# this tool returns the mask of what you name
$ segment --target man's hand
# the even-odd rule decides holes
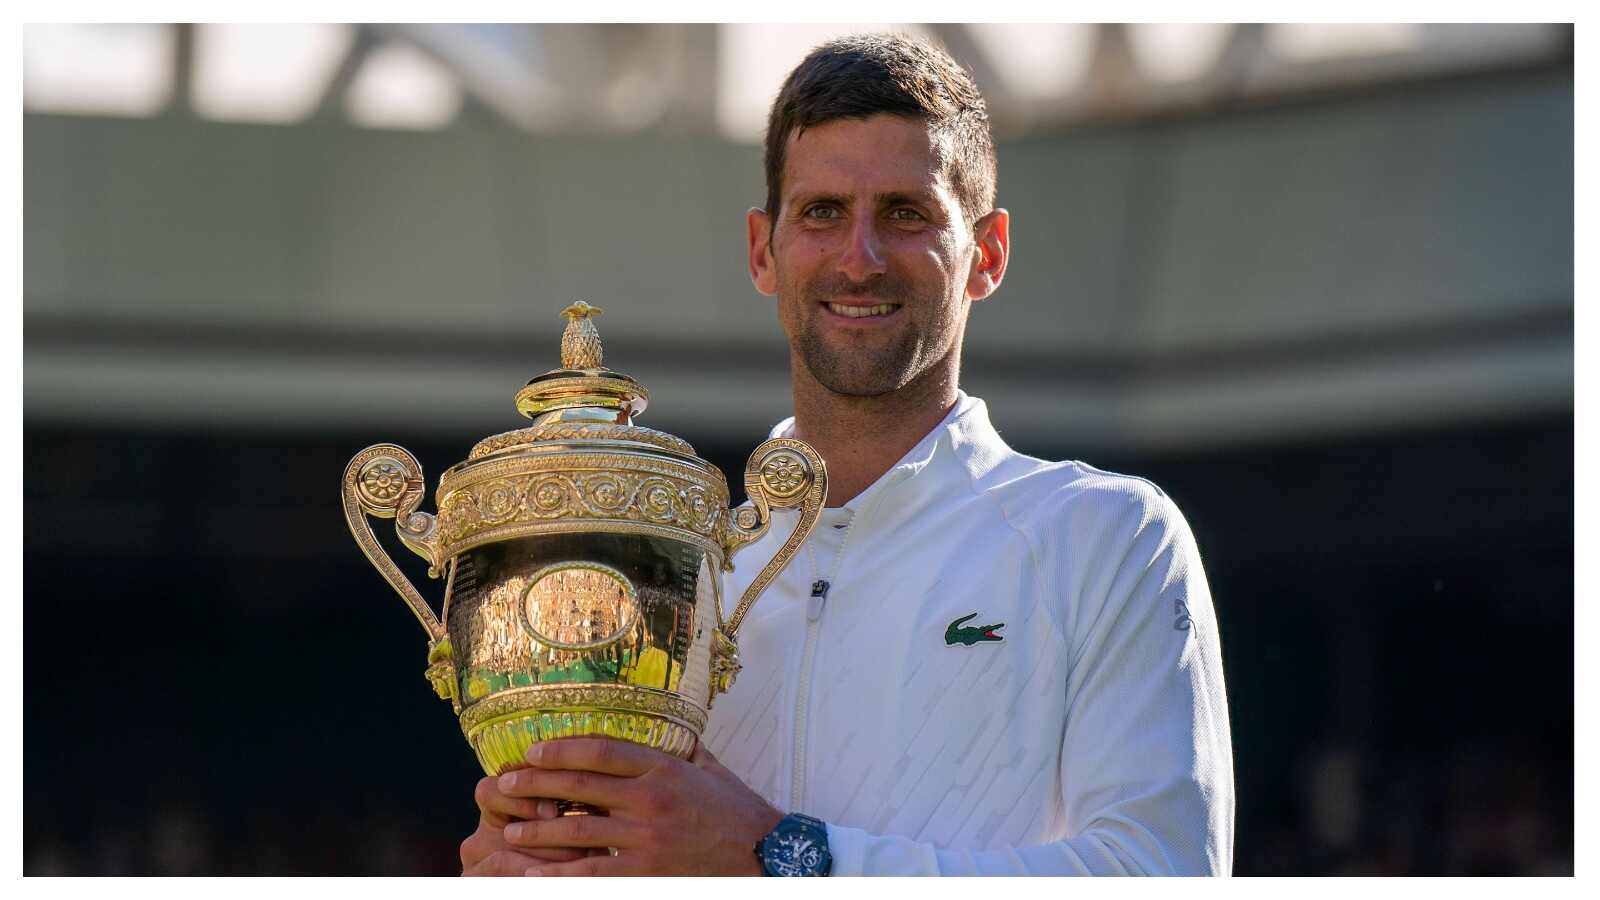
[[[547,799],[507,797],[499,791],[495,777],[485,777],[478,782],[474,796],[480,811],[480,820],[476,831],[461,844],[460,853],[464,876],[508,875],[521,877],[529,867],[545,862],[564,862],[584,858],[591,851],[579,848],[554,848],[514,849],[506,845],[503,838],[504,828],[512,822],[527,819],[554,819],[557,814],[554,803]]]
[[[776,826],[783,816],[699,745],[688,761],[639,744],[607,738],[574,738],[535,744],[527,753],[529,767],[504,774],[498,782],[499,793],[509,799],[558,798],[579,801],[606,809],[609,816],[573,816],[508,823],[503,836],[513,852],[544,853],[550,848],[598,848],[599,854],[569,861],[542,861],[529,864],[527,875],[758,875],[762,872],[753,846]],[[616,848],[615,856],[600,848]]]

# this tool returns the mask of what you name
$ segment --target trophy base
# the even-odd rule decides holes
[[[515,713],[477,723],[467,731],[466,736],[486,774],[497,775],[526,765],[525,756],[528,748],[537,743],[561,738],[601,736],[636,742],[682,758],[691,756],[697,737],[696,732],[682,723],[644,713],[597,709],[565,709],[563,710]]]

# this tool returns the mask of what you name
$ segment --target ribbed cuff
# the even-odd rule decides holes
[[[863,867],[865,851],[866,833],[858,829],[839,826],[825,822],[829,852],[833,858],[829,876],[853,876],[863,874]]]

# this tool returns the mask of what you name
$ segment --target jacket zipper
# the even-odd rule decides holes
[[[807,617],[807,630],[802,658],[794,724],[794,766],[792,777],[790,812],[800,812],[804,782],[806,722],[809,699],[811,672],[815,651],[815,642],[818,629],[821,610],[826,598],[825,590],[820,598],[813,597],[808,600]]]
[[[804,789],[806,727],[812,669],[814,661],[816,636],[820,627],[820,620],[831,590],[831,584],[816,567],[813,557],[814,575],[813,592],[807,603],[807,628],[800,669],[794,724],[793,770],[791,784],[790,812],[800,812]],[[849,521],[832,565],[832,575],[836,576],[841,571],[853,532],[861,519],[869,517],[887,491],[881,491],[870,506],[859,511]],[[906,470],[890,470],[894,472],[889,487],[911,474]]]
[[[792,774],[790,812],[800,812],[804,789],[806,727],[812,669],[814,664],[816,636],[820,628],[820,621],[831,587],[830,581],[824,578],[818,567],[812,549],[813,582],[806,609],[806,635],[802,656],[797,693],[794,727],[793,770]],[[831,568],[838,572],[854,526],[853,520],[847,527]]]

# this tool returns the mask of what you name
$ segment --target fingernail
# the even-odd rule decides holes
[[[516,841],[522,839],[527,829],[523,823],[512,823],[505,826],[504,831],[505,838],[510,841]]]
[[[531,867],[525,870],[524,875],[530,877],[535,877],[542,876],[543,874],[542,870],[537,867]]]
[[[514,789],[516,782],[515,773],[509,772],[500,776],[497,783],[499,788],[503,793],[508,792]]]
[[[537,764],[543,753],[543,747],[539,744],[535,744],[530,746],[525,755],[525,759],[531,764]]]
[[[537,804],[536,813],[540,819],[554,819],[557,815],[557,809],[554,801],[542,800]]]

